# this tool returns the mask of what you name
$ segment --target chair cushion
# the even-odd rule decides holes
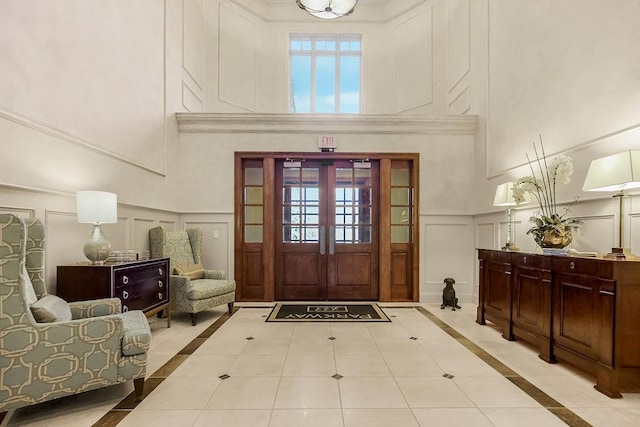
[[[178,231],[169,231],[165,232],[164,245],[163,249],[165,256],[170,258],[173,266],[180,266],[188,264],[193,264],[195,263],[191,244],[186,230],[182,230]]]
[[[202,279],[204,274],[204,270],[202,264],[188,264],[181,266],[176,266],[174,269],[175,274],[187,277],[192,280],[197,279]]]
[[[124,334],[121,347],[123,356],[132,356],[145,353],[149,350],[151,339],[151,331],[146,317],[142,311],[138,310],[131,310],[121,314],[123,321]]]
[[[70,308],[66,301],[54,295],[45,295],[45,296],[30,306],[32,313],[37,322],[46,323],[65,321],[69,321],[72,320],[72,316]]]
[[[38,299],[32,284],[30,277],[27,272],[26,267],[23,267],[22,271],[19,274],[19,285],[22,289],[23,295],[25,301],[29,307],[35,303],[36,303]]]
[[[185,294],[189,300],[200,300],[218,296],[232,292],[234,292],[236,287],[235,282],[236,281],[230,280],[198,279],[200,280],[192,280],[190,286]]]

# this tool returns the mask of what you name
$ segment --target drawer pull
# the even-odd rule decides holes
[[[158,293],[158,297],[160,301],[161,300],[163,299],[163,295],[162,293]]]
[[[523,259],[523,263],[524,263],[526,264],[528,260],[527,256],[524,256]]]
[[[162,268],[158,268],[158,273],[161,277],[163,274],[163,270]]]
[[[125,305],[123,305],[122,311],[125,312],[129,311],[129,308]]]
[[[163,283],[160,279],[158,282],[159,289],[160,288],[164,287],[163,286]]]
[[[122,292],[122,298],[124,299],[128,299],[129,295],[127,291],[126,290]]]
[[[128,284],[129,280],[128,276],[123,276],[122,279],[123,284],[126,284],[124,285]]]
[[[575,268],[575,262],[571,261],[573,262],[570,262],[569,268],[572,270],[576,269]]]

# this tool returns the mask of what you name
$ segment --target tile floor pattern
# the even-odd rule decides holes
[[[624,394],[624,399],[610,399],[593,389],[593,379],[565,364],[548,364],[538,358],[535,350],[525,344],[505,341],[494,327],[475,324],[475,305],[467,304],[459,311],[441,310],[437,304],[422,304],[429,312],[410,307],[384,308],[393,323],[264,323],[271,308],[241,308],[225,323],[223,308],[203,314],[197,327],[191,327],[189,318],[176,316],[169,330],[161,320],[152,324],[153,336],[145,398],[131,411],[111,408],[127,407],[126,401],[117,405],[133,389],[130,383],[73,396],[15,411],[1,426],[90,426],[99,421],[103,425],[134,426],[211,426],[215,425],[252,426],[371,426],[428,426],[451,425],[478,426],[545,426],[566,425],[554,412],[573,425],[616,426],[640,426],[640,394]],[[211,338],[197,337],[213,330]]]

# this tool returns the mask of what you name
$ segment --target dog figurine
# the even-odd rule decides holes
[[[445,307],[452,307],[452,311],[455,311],[457,309],[461,309],[462,307],[458,305],[458,299],[455,295],[455,290],[453,286],[455,284],[455,280],[452,278],[445,278],[444,280],[445,286],[443,290],[442,301],[441,309],[445,309]]]

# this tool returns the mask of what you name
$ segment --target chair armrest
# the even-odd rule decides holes
[[[103,299],[91,300],[74,302],[68,303],[71,310],[73,319],[83,319],[117,314],[121,313],[121,302],[119,298],[107,298]]]
[[[55,346],[60,345],[67,349],[67,345],[73,346],[74,343],[90,342],[94,344],[112,339],[115,339],[118,343],[117,348],[119,348],[119,343],[124,335],[124,322],[121,314],[78,319],[74,319],[66,322],[40,323],[36,323],[35,327],[42,338],[46,337],[45,341],[47,346]],[[87,333],[92,335],[87,337]]]
[[[221,270],[204,270],[203,277],[203,278],[207,279],[226,280],[226,272]]]

